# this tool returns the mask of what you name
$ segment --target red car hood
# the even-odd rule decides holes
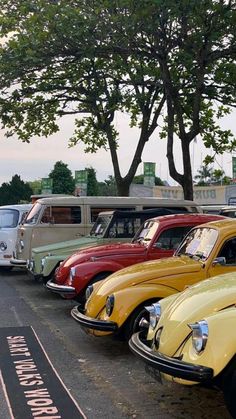
[[[112,244],[101,245],[90,247],[82,250],[82,249],[70,256],[65,259],[60,266],[56,271],[55,275],[55,279],[57,283],[62,283],[66,279],[69,274],[71,267],[75,266],[81,263],[87,262],[92,258],[96,258],[113,257],[120,256],[124,254],[127,256],[128,254],[133,255],[144,255],[146,251],[146,247],[139,243],[110,243]]]

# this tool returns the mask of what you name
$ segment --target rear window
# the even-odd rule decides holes
[[[19,217],[19,211],[14,209],[0,209],[0,228],[14,228],[18,225]]]
[[[95,222],[97,218],[99,213],[105,211],[115,211],[113,210],[128,211],[134,210],[136,209],[132,206],[128,207],[104,207],[98,206],[100,207],[91,207],[90,210],[90,215],[91,223],[93,223]]]

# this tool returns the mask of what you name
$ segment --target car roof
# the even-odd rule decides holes
[[[9,205],[0,206],[0,209],[13,209],[21,211],[28,210],[32,207],[32,204],[12,204],[14,205],[9,204]]]
[[[162,223],[169,224],[177,223],[182,221],[187,222],[195,222],[193,221],[199,222],[199,224],[223,220],[228,220],[230,219],[223,216],[215,214],[199,213],[191,213],[185,212],[187,213],[177,214],[165,215],[157,217],[154,217],[149,220],[151,220]]]
[[[204,227],[209,226],[209,227],[218,229],[222,231],[233,230],[235,229],[235,234],[236,232],[236,218],[224,217],[223,218],[222,220],[217,220],[209,222],[205,224],[199,225],[199,227]]]

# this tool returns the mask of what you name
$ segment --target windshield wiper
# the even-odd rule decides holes
[[[205,258],[205,256],[204,252],[199,252],[201,251],[197,252],[193,255],[193,257],[194,259],[201,260],[204,258]]]
[[[190,253],[185,252],[183,253],[177,253],[176,256],[187,256],[191,258],[193,258],[194,255]]]

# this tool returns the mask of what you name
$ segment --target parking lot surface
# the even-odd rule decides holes
[[[0,328],[7,327],[20,327],[31,326],[39,338],[50,360],[68,391],[79,406],[84,416],[89,419],[124,418],[166,419],[181,418],[188,419],[192,418],[213,419],[217,418],[226,419],[231,418],[225,407],[223,397],[220,391],[197,386],[193,387],[186,387],[170,383],[159,384],[150,376],[146,372],[143,364],[130,352],[127,343],[111,338],[97,338],[86,335],[72,318],[70,314],[71,308],[77,303],[72,300],[64,300],[58,296],[50,293],[41,283],[30,279],[24,271],[14,270],[8,273],[1,270],[0,277],[1,282],[0,307]],[[0,419],[7,419],[11,417],[4,393],[1,387],[0,396]],[[65,419],[74,419],[69,415]],[[29,419],[24,417],[18,419]]]

